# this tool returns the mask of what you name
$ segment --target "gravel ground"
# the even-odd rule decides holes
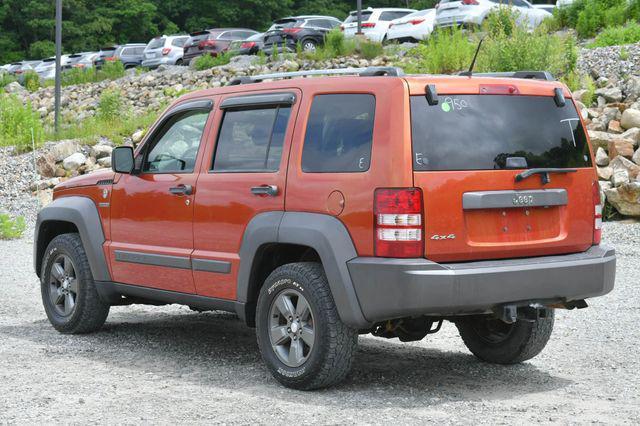
[[[519,424],[536,422],[640,424],[639,296],[637,278],[640,274],[640,224],[608,223],[605,228],[606,240],[617,247],[619,259],[617,286],[613,293],[590,302],[591,308],[574,312],[558,311],[553,338],[543,353],[530,362],[515,366],[496,366],[480,363],[464,348],[453,324],[445,324],[441,332],[421,342],[407,344],[371,337],[362,337],[354,368],[346,382],[337,388],[307,393],[288,390],[276,384],[260,361],[253,330],[246,328],[231,315],[219,313],[195,313],[183,307],[114,307],[102,332],[83,336],[60,335],[49,326],[40,301],[38,281],[31,269],[31,238],[0,243],[0,266],[0,423],[219,423],[370,423]]]

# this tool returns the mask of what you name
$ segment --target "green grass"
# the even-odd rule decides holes
[[[31,149],[32,145],[32,131],[36,146],[42,142],[44,132],[43,125],[38,113],[33,110],[30,103],[23,104],[21,100],[13,95],[0,94],[0,146],[14,146],[21,151],[27,151]]]
[[[557,29],[564,27],[575,28],[579,37],[584,38],[594,37],[603,29],[621,26],[627,21],[640,21],[640,0],[578,0],[570,5],[560,8],[554,9],[554,20],[556,21]]]
[[[68,86],[99,82],[105,80],[115,80],[124,76],[125,74],[125,69],[123,64],[119,61],[107,61],[102,67],[101,69],[91,68],[73,68],[62,73],[61,76],[61,84],[63,87]],[[46,80],[44,86],[46,87],[53,86],[54,82],[53,80]]]
[[[640,41],[640,25],[636,22],[630,21],[625,25],[621,25],[607,28],[597,35],[593,43],[591,43],[590,47],[601,47],[617,45],[623,45],[636,43]],[[622,51],[620,55],[624,55]]]
[[[11,75],[7,73],[0,73],[0,89],[4,88],[7,85],[13,82],[17,80]]]
[[[56,135],[51,128],[47,134],[47,140],[80,139],[83,143],[91,145],[96,143],[101,137],[109,139],[116,144],[120,145],[136,131],[141,128],[146,129],[152,125],[159,115],[159,111],[149,111],[142,115],[127,114],[120,117],[116,120],[109,120],[96,116],[84,120],[78,123],[64,123],[61,127],[61,129]]]
[[[549,34],[545,25],[532,32],[516,24],[516,16],[504,9],[489,18],[481,33],[472,33],[464,32],[456,28],[436,30],[429,39],[408,53],[409,61],[406,71],[412,73],[449,74],[466,71],[469,67],[481,37],[485,37],[474,69],[478,72],[505,72],[525,70],[544,70],[552,72],[556,77],[561,78],[574,72],[578,56],[576,42],[573,37]]]
[[[196,58],[194,66],[196,70],[200,71],[212,68],[218,66],[228,65],[234,55],[224,52],[215,56],[205,54]]]
[[[24,78],[23,85],[29,92],[34,92],[40,88],[40,80],[39,75],[34,71],[30,70],[24,73]]]
[[[0,214],[0,239],[16,239],[21,237],[26,229],[26,225],[24,217],[20,216],[13,218],[7,214]]]

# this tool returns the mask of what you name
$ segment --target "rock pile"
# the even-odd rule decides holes
[[[594,107],[582,107],[582,113],[586,120],[587,127],[594,150],[598,176],[603,197],[620,213],[627,216],[640,217],[640,89],[640,76],[632,76],[617,85],[609,82],[606,78],[601,77],[596,81],[601,87],[596,90],[597,103]],[[583,90],[575,93],[578,98],[583,95]]]

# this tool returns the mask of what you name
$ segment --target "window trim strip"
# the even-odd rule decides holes
[[[273,93],[232,97],[223,100],[219,107],[220,109],[252,107],[286,105],[294,105],[296,97],[294,93],[287,92],[285,93]]]

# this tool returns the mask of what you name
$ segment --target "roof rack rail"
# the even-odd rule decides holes
[[[474,73],[473,76],[476,77],[488,77],[507,78],[530,79],[550,81],[555,81],[554,76],[550,72],[546,71],[518,71],[514,72],[506,72],[484,73]]]
[[[322,69],[266,74],[251,76],[243,76],[237,77],[230,81],[227,85],[237,85],[261,82],[265,80],[278,79],[285,79],[298,77],[321,76],[344,75],[373,76],[391,76],[396,77],[404,75],[404,71],[400,68],[396,67],[367,67],[365,68],[350,68],[328,69]]]

